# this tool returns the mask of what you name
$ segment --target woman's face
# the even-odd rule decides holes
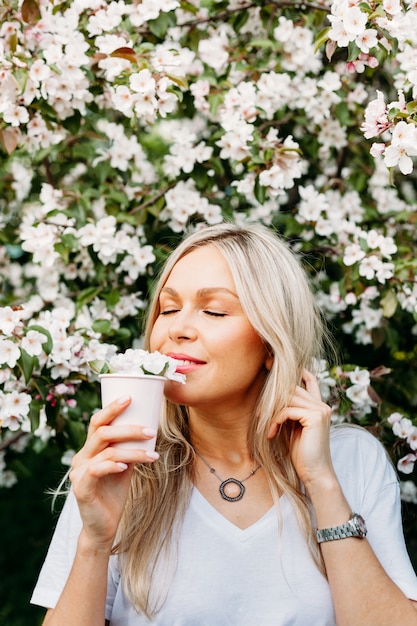
[[[160,294],[160,313],[154,325],[150,339],[150,348],[172,357],[178,361],[177,371],[186,374],[187,380],[185,385],[169,381],[165,384],[165,396],[173,402],[197,408],[213,410],[244,410],[246,414],[252,411],[264,382],[270,364],[264,344],[243,312],[229,267],[223,255],[213,245],[207,245],[193,251],[178,261],[168,278]]]

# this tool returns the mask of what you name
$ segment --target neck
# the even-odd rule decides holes
[[[212,416],[207,416],[197,415],[190,412],[189,424],[190,428],[190,440],[194,448],[211,461],[218,460],[229,464],[238,466],[251,460],[251,453],[248,443],[248,420],[245,420],[240,414],[240,418],[225,418],[217,419]]]
[[[237,433],[218,431],[205,432],[201,434],[191,431],[190,432],[190,440],[193,447],[199,453],[211,462],[221,462],[227,465],[239,467],[252,461],[252,455],[249,448],[246,434],[240,438]]]

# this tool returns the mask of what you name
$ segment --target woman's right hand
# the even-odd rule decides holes
[[[132,472],[136,463],[148,463],[158,459],[158,453],[142,450],[122,450],[112,446],[112,443],[133,440],[148,440],[155,436],[155,432],[145,427],[132,425],[114,426],[110,423],[130,404],[130,397],[123,397],[113,402],[92,416],[89,427],[86,441],[83,447],[73,458],[69,478],[72,484],[73,492],[77,500],[83,523],[83,537],[94,550],[111,550],[128,495]]]

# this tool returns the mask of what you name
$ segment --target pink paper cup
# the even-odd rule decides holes
[[[118,416],[113,420],[112,425],[140,425],[157,430],[159,423],[165,381],[165,377],[150,375],[115,374],[100,374],[102,406],[105,407],[113,401],[123,396],[130,396],[132,400],[129,406]],[[120,449],[134,449],[155,450],[156,437],[148,440],[117,443],[112,445]]]

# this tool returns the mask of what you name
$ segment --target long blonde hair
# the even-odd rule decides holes
[[[247,317],[273,356],[273,364],[259,398],[248,437],[248,445],[254,459],[264,467],[276,505],[282,492],[291,498],[317,566],[323,571],[321,558],[314,539],[308,501],[292,464],[289,452],[294,423],[284,423],[273,440],[267,438],[271,423],[288,404],[305,368],[314,369],[314,360],[322,358],[326,339],[323,322],[314,300],[305,270],[286,242],[267,228],[260,225],[239,226],[224,223],[202,229],[188,236],[170,256],[158,280],[150,306],[145,334],[145,347],[149,347],[149,338],[154,323],[159,314],[159,293],[177,261],[198,247],[212,244],[223,254],[230,267],[242,307]],[[137,466],[133,476],[130,496],[120,525],[119,540],[115,549],[120,555],[122,578],[131,603],[149,616],[163,603],[163,589],[155,591],[157,585],[151,576],[157,564],[175,560],[175,538],[188,504],[192,486],[194,453],[189,440],[187,408],[166,401],[156,447],[161,455],[156,464]]]

